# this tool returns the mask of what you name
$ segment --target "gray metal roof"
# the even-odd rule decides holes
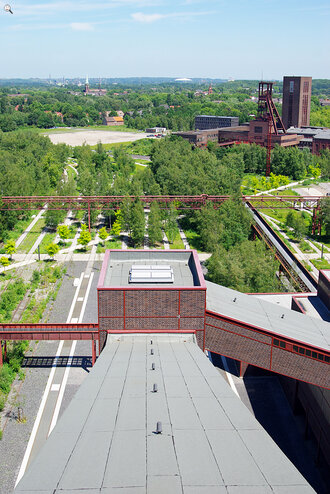
[[[214,312],[236,320],[276,334],[282,336],[292,339],[329,351],[330,349],[330,323],[311,317],[305,315],[259,298],[241,293],[231,289],[206,281],[207,290],[206,293],[206,303],[207,309]]]
[[[230,388],[190,336],[165,335],[129,335],[114,336],[108,342],[96,364],[78,391],[44,446],[16,488],[16,493],[70,494],[78,493],[127,494],[217,494],[308,493],[314,491]],[[155,434],[157,420],[162,422],[162,434]],[[158,392],[152,392],[154,382],[158,384]],[[150,347],[154,347],[154,355],[150,354]],[[151,370],[154,361],[156,370]]]
[[[111,250],[109,256],[104,259],[99,283],[98,287],[137,287],[141,288],[148,287],[191,287],[200,286],[204,279],[199,279],[202,273],[197,274],[199,266],[196,266],[193,251],[189,250],[174,251],[136,250],[121,251]],[[173,269],[174,281],[168,283],[153,281],[135,283],[129,281],[129,276],[132,265],[137,266],[153,265],[151,266],[169,266]],[[104,272],[104,279],[102,274]]]

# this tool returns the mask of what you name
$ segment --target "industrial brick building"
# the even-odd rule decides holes
[[[197,115],[195,118],[195,130],[202,130],[219,128],[226,127],[233,127],[239,125],[239,117],[225,116],[201,115]]]
[[[300,136],[299,148],[308,148],[314,154],[319,154],[323,150],[330,149],[330,129],[323,127],[290,127],[287,131],[288,134],[295,134]]]
[[[282,114],[282,118],[285,128],[293,127],[309,126],[310,120],[311,91],[312,85],[312,77],[303,77],[285,76],[283,79],[283,95]]]

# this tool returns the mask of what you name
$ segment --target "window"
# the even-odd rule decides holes
[[[296,352],[298,352],[298,346],[294,345],[293,346],[293,350]]]
[[[324,359],[324,355],[322,354],[318,354],[318,359],[323,361]]]
[[[306,353],[305,351],[306,356],[309,356],[310,358],[311,354],[311,350],[306,349]]]
[[[258,126],[255,126],[254,131],[256,133],[262,133],[262,127]]]
[[[290,90],[289,88],[290,93],[293,93],[294,91],[294,81],[290,81]]]
[[[279,346],[279,340],[277,339],[272,340],[274,341],[274,345],[277,346]]]
[[[316,352],[312,352],[312,357],[316,359],[317,357],[317,353]]]
[[[299,354],[303,354],[301,355],[305,354],[305,349],[300,347],[299,348]]]
[[[282,348],[286,348],[286,343],[284,341],[280,341],[280,347]]]

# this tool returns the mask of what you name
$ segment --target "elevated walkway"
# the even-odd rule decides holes
[[[15,493],[81,493],[184,494],[283,493],[306,494],[314,491],[272,440],[219,374],[196,344],[194,336],[182,335],[163,335],[123,335],[109,336],[107,343],[97,362],[75,396],[42,449],[16,488]]]
[[[249,295],[206,281],[207,290],[205,328],[205,347],[213,352],[284,375],[330,389],[330,323],[297,312]]]

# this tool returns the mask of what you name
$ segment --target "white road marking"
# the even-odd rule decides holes
[[[60,384],[52,384],[51,389],[51,391],[59,391],[60,387]]]
[[[63,378],[58,396],[55,408],[53,415],[51,424],[49,430],[48,436],[50,435],[55,426],[56,425],[65,390],[69,374],[70,369],[72,362],[72,358],[74,354],[77,342],[75,339],[72,343],[68,361]]]
[[[78,318],[72,318],[71,321],[72,324],[74,324],[78,323]]]
[[[61,340],[58,347],[53,363],[52,367],[42,399],[29,440],[23,459],[15,485],[15,488],[19,482],[24,474],[26,469],[27,465],[36,436],[42,416],[48,396],[54,376],[57,364],[64,342],[65,341]]]
[[[35,439],[40,423],[42,416],[46,403],[51,387],[55,372],[58,360],[61,353],[64,342],[65,341],[61,340],[58,347],[52,366],[52,367],[41,402],[35,421],[29,440],[23,459],[15,485],[15,488],[19,482],[24,474],[27,466],[28,462],[34,443]],[[70,321],[74,308],[77,298],[84,273],[83,272],[78,280],[77,288],[72,302],[67,320],[67,324]]]
[[[77,300],[78,302],[82,302],[84,298],[82,297],[78,297]]]
[[[72,358],[74,354],[77,342],[75,339],[72,343],[68,361],[63,378],[60,389],[55,408],[53,416],[48,435],[49,436],[54,428],[57,422],[62,402],[69,375],[70,370],[72,363]],[[77,318],[77,322],[81,323],[83,318],[89,295],[94,274],[95,273],[91,273],[90,277],[84,298],[84,301],[80,312],[79,321]]]

